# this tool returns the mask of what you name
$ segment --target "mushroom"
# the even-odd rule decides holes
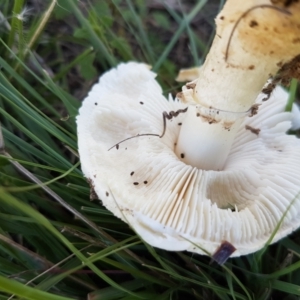
[[[152,71],[145,64],[133,62],[122,64],[104,74],[85,99],[77,117],[78,133],[78,144],[83,173],[92,185],[95,192],[107,208],[127,223],[149,244],[156,247],[175,251],[186,250],[202,254],[214,254],[223,244],[232,244],[233,256],[240,256],[259,250],[268,242],[275,242],[300,226],[300,201],[297,197],[300,184],[300,141],[294,136],[286,134],[294,117],[293,113],[283,111],[288,97],[281,87],[274,88],[275,81],[288,81],[288,76],[276,75],[277,70],[290,69],[298,64],[297,55],[299,50],[293,43],[300,31],[300,3],[292,3],[287,8],[283,1],[257,1],[243,0],[239,1],[229,0],[217,18],[217,33],[210,52],[200,71],[200,77],[184,87],[178,98],[166,101]],[[273,79],[265,86],[269,74],[273,74]],[[272,32],[269,37],[266,31]]]

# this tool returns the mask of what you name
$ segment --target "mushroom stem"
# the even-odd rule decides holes
[[[256,109],[251,109],[245,112],[229,112],[211,108],[207,108],[200,105],[193,105],[188,108],[188,111],[180,133],[175,152],[184,162],[193,166],[206,170],[221,170],[224,165],[237,131],[241,123],[246,115],[252,115]]]
[[[217,170],[222,170],[237,130],[241,122],[246,115],[240,113],[249,111],[269,77],[273,75],[284,65],[300,53],[300,1],[234,0],[228,0],[216,19],[217,29],[214,41],[204,64],[201,69],[199,78],[185,89],[183,89],[183,101],[201,105],[202,109],[201,116],[197,118],[197,105],[190,107],[182,126],[177,143],[176,153],[184,162],[199,168]],[[212,109],[216,111],[226,111],[231,113],[213,117],[209,114]]]

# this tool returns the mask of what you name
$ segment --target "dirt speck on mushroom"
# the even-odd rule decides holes
[[[248,125],[245,125],[245,129],[250,131],[254,134],[258,135],[259,134],[261,130],[257,128],[252,127]]]

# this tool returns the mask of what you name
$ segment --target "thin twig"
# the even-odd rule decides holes
[[[167,119],[170,120],[174,117],[176,117],[181,113],[185,113],[188,109],[188,107],[184,108],[186,109],[180,109],[176,111],[170,111],[168,114],[165,110],[162,114],[163,118],[163,130],[161,134],[154,134],[150,133],[142,134],[138,134],[135,136],[130,137],[123,140],[114,145],[107,150],[109,151],[115,147],[116,147],[117,151],[119,148],[119,144],[131,139],[144,136],[153,136],[161,138],[165,135],[166,129],[166,121]]]

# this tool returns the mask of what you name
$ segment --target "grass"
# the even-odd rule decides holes
[[[82,99],[100,74],[122,61],[134,60],[147,62],[152,65],[165,92],[178,92],[180,87],[174,80],[178,69],[200,64],[209,47],[213,29],[213,18],[223,1],[198,1],[193,5],[178,2],[175,7],[167,6],[163,0],[157,7],[150,1],[135,0],[85,1],[62,0],[30,1],[31,6],[22,0],[3,0],[0,4],[0,66],[0,109],[2,133],[0,140],[0,299],[87,299],[91,300],[126,299],[290,299],[300,299],[300,243],[298,231],[261,252],[229,260],[223,267],[210,262],[210,258],[183,252],[169,252],[153,248],[145,244],[132,231],[97,202],[89,202],[89,187],[81,172],[77,153],[76,130],[75,118]],[[297,85],[293,81],[291,98],[295,98]]]

